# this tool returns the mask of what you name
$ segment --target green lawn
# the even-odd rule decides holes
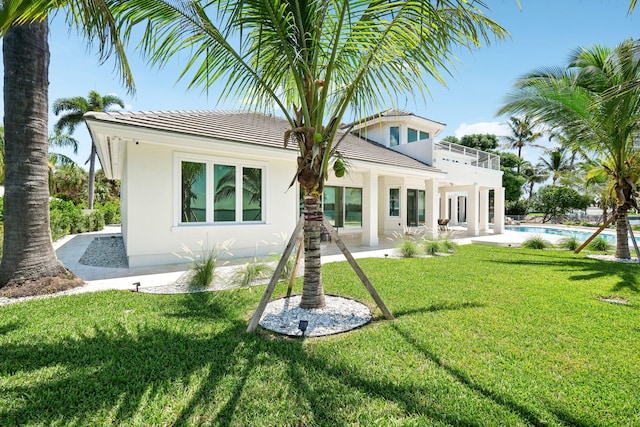
[[[542,251],[469,245],[461,247],[455,256],[420,259],[362,259],[361,265],[398,320],[386,322],[376,308],[374,323],[346,334],[314,339],[285,339],[267,333],[245,334],[247,324],[265,287],[201,294],[169,296],[114,291],[46,299],[0,307],[0,425],[66,425],[365,426],[516,426],[521,425],[640,426],[640,266],[592,260],[566,251]],[[357,298],[373,306],[370,298],[346,262],[324,266],[325,291]],[[600,295],[628,298],[629,306],[599,301]],[[284,284],[275,293],[285,293]]]

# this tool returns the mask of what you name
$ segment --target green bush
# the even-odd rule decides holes
[[[105,224],[119,224],[121,221],[120,209],[120,205],[119,201],[109,201],[103,204],[95,204],[94,207],[98,210],[103,213],[104,219]]]
[[[103,229],[105,225],[105,220],[103,212],[99,210],[92,210],[87,217],[88,224],[87,227],[89,231],[98,231]]]
[[[613,246],[610,242],[603,237],[599,236],[595,238],[587,245],[587,249],[593,251],[605,252],[611,250]]]
[[[522,248],[533,249],[542,249],[553,248],[553,244],[546,240],[540,236],[536,236],[529,238],[522,243]]]
[[[418,243],[412,240],[404,240],[396,246],[400,251],[401,255],[406,258],[416,257],[419,253],[419,248]]]
[[[570,236],[572,237],[563,238],[559,243],[559,247],[560,247],[567,250],[575,251],[580,245],[581,244],[575,236]]]

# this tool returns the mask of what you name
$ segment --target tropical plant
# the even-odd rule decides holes
[[[612,249],[613,245],[603,236],[598,236],[591,241],[586,247],[588,250],[600,252],[606,252]]]
[[[547,172],[547,176],[551,176],[552,180],[552,185],[556,185],[559,179],[569,172],[571,171],[569,161],[566,157],[565,150],[564,148],[556,148],[554,149],[545,150],[546,157],[540,157],[539,160],[540,161],[539,166],[543,168]]]
[[[637,53],[640,46],[639,41],[627,40],[613,48],[599,46],[577,49],[573,54],[567,67],[546,68],[538,70],[525,76],[515,83],[515,90],[507,98],[505,104],[499,112],[528,114],[556,131],[568,136],[575,146],[585,150],[591,158],[596,159],[609,178],[609,188],[616,201],[616,231],[617,237],[616,258],[630,259],[630,253],[627,236],[628,231],[627,212],[637,207],[636,199],[640,177],[640,154],[637,143],[640,135],[640,84],[640,57]]]
[[[397,247],[402,257],[409,258],[416,257],[420,252],[420,248],[417,242],[413,240],[406,239],[397,244],[396,248]]]
[[[526,115],[522,117],[518,117],[514,116],[510,117],[507,123],[511,131],[511,135],[500,136],[501,138],[507,141],[507,148],[516,149],[518,153],[518,158],[522,160],[522,149],[527,146],[540,148],[541,146],[534,143],[534,141],[541,137],[542,133],[535,130],[535,127],[530,116]],[[520,165],[518,165],[517,172],[520,173]]]
[[[537,212],[544,213],[543,222],[546,222],[554,218],[558,219],[569,211],[574,209],[581,210],[586,210],[592,201],[591,197],[579,194],[577,191],[571,188],[562,186],[544,186],[538,192],[532,200],[532,208]]]
[[[527,209],[530,207],[532,198],[534,194],[534,185],[542,183],[548,179],[549,173],[540,164],[536,165],[526,162],[522,170],[522,175],[525,179],[525,187],[528,193],[527,205]]]
[[[492,38],[503,39],[506,31],[483,14],[484,4],[460,0],[379,2],[375,1],[321,0],[310,2],[284,0],[279,2],[215,1],[208,2],[159,0],[151,3],[146,0],[132,0],[121,3],[124,19],[141,24],[145,30],[141,46],[154,64],[162,66],[174,56],[185,52],[190,57],[181,76],[191,75],[189,87],[209,88],[216,81],[225,80],[221,97],[235,96],[246,101],[248,108],[268,112],[278,111],[288,122],[290,127],[284,134],[284,144],[295,143],[298,148],[297,168],[292,185],[297,181],[304,193],[305,229],[305,270],[301,308],[316,308],[324,306],[324,293],[321,277],[320,236],[322,220],[319,198],[342,136],[338,134],[347,111],[361,117],[377,108],[383,99],[394,100],[398,94],[426,92],[429,76],[439,83],[444,81],[442,71],[450,68],[460,47],[475,49]]]
[[[553,248],[554,246],[552,243],[540,236],[532,236],[524,241],[520,246],[527,249],[534,249],[539,250]]]
[[[74,154],[77,154],[78,145],[78,141],[69,134],[62,133],[62,131],[56,129],[53,134],[49,136],[49,150],[48,157],[49,179],[49,192],[52,196],[58,192],[55,186],[54,175],[55,168],[58,166],[66,166],[75,165],[75,162],[71,158],[64,154],[52,151],[50,150],[53,148],[71,148]]]
[[[91,90],[86,99],[80,96],[69,98],[60,98],[55,100],[53,106],[53,111],[56,116],[61,115],[53,128],[59,132],[65,129],[72,135],[77,125],[84,122],[84,114],[88,112],[105,112],[112,111],[113,107],[117,106],[121,108],[125,107],[124,101],[120,98],[114,95],[108,95],[102,96],[97,91]],[[95,177],[96,169],[95,165],[97,152],[95,145],[92,140],[90,156],[88,160],[89,164],[88,197],[88,208],[93,210],[94,196]]]
[[[5,143],[5,194],[4,255],[0,264],[0,288],[12,283],[21,284],[28,280],[38,280],[70,273],[59,261],[52,246],[49,226],[48,149],[48,68],[50,55],[48,44],[48,15],[63,5],[70,25],[80,30],[87,38],[89,43],[98,47],[100,59],[105,60],[115,51],[117,67],[128,88],[133,89],[133,82],[121,40],[118,35],[119,24],[114,18],[106,2],[31,0],[4,0],[0,13],[0,34],[3,38],[4,83],[4,95],[5,105],[12,105],[4,111]]]
[[[258,280],[267,278],[273,272],[273,268],[269,264],[259,261],[255,256],[252,260],[237,268],[233,276],[233,280],[241,286],[246,287],[252,285]]]
[[[561,239],[558,245],[560,247],[567,250],[575,251],[580,245],[581,244],[575,236],[572,236]]]

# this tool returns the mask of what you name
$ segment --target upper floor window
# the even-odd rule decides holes
[[[407,142],[409,143],[419,141],[428,140],[430,136],[428,132],[419,131],[415,129],[409,128],[408,127],[407,134]]]
[[[223,223],[260,222],[264,221],[263,195],[264,191],[264,168],[255,166],[203,160],[181,160],[179,162],[180,180],[179,223]]]
[[[400,130],[399,126],[391,126],[389,132],[390,140],[390,146],[398,146],[400,143]]]

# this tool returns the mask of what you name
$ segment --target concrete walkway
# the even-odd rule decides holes
[[[152,287],[164,287],[172,285],[181,280],[190,266],[187,264],[172,264],[148,267],[126,268],[116,268],[89,266],[79,263],[80,259],[91,242],[98,237],[121,236],[120,226],[108,226],[100,231],[66,236],[58,241],[54,242],[54,247],[61,262],[72,272],[86,281],[86,285],[69,292],[73,293],[98,291],[111,289],[134,290],[137,282],[140,290]],[[452,239],[459,244],[479,243],[506,246],[517,246],[523,241],[534,234],[508,231],[503,234],[497,235],[489,234],[484,236],[470,237],[464,237],[465,229],[459,226],[451,231]],[[375,249],[358,245],[356,241],[350,241],[348,234],[344,240],[355,258],[385,257],[392,254],[397,241],[381,236],[379,247]],[[335,244],[323,242],[323,263],[343,261],[344,257]],[[219,267],[215,271],[224,277],[233,266]],[[553,242],[559,240],[559,236],[545,235],[545,238]]]

